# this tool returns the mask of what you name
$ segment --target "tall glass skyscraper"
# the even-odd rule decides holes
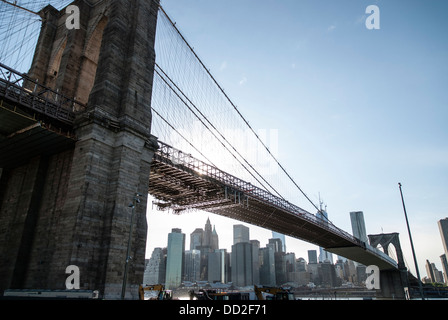
[[[234,285],[242,287],[244,286],[253,285],[253,269],[252,248],[252,244],[248,242],[240,242],[235,244],[230,248],[232,249],[231,256],[231,271],[232,281]]]
[[[363,213],[362,211],[357,211],[355,212],[350,212],[350,216],[352,229],[353,236],[358,239],[368,244],[368,240],[366,230]]]
[[[199,250],[193,249],[195,250],[189,250],[185,251],[184,270],[184,281],[189,281],[193,282],[201,280],[200,279],[200,271],[201,253]]]
[[[181,229],[174,228],[168,235],[167,260],[165,285],[166,289],[174,289],[180,286],[182,282],[183,269],[184,265],[185,245],[185,234],[181,233]]]
[[[311,264],[317,264],[318,260],[317,262],[317,254],[316,250],[308,250],[308,263]]]
[[[333,258],[331,253],[323,249],[325,248],[319,247],[319,262],[323,262],[328,261],[332,263],[333,263]],[[316,216],[317,218],[322,220],[322,222],[328,224],[328,212],[327,214],[326,210],[323,210],[321,205],[320,211],[317,212]]]
[[[440,234],[442,239],[442,243],[444,248],[445,254],[446,255],[448,256],[448,218],[446,218],[438,221],[438,223]]]
[[[276,286],[275,267],[275,250],[273,244],[269,244],[264,248],[260,248],[260,276],[260,284],[267,286]]]
[[[234,243],[231,248],[231,272],[232,282],[237,286],[245,286],[253,284],[253,267],[252,244],[250,243],[249,228],[245,226],[240,224],[240,225],[233,225],[234,239]]]
[[[202,228],[196,228],[190,235],[190,250],[195,250],[201,247],[202,246],[204,231]]]
[[[166,256],[165,258],[166,249],[160,248],[155,248],[152,253],[151,257],[145,264],[145,270],[143,284],[148,285],[159,284],[164,282],[166,278]]]
[[[448,285],[448,232],[448,218],[438,220],[438,224],[444,250],[444,255],[443,253],[440,257],[444,274],[445,280],[445,281]]]
[[[215,282],[227,283],[229,279],[229,273],[230,255],[228,254],[226,249],[217,249],[213,252],[209,253],[208,258],[208,280],[210,283]]]
[[[272,238],[276,238],[281,240],[282,242],[283,252],[286,252],[286,244],[285,235],[274,231],[272,233]]]
[[[234,225],[233,228],[233,232],[234,240],[233,244],[242,243],[240,242],[245,242],[249,243],[249,238],[250,240],[249,233],[249,228],[243,225],[239,224],[240,225]]]

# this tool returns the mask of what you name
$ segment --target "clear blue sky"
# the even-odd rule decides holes
[[[436,221],[448,216],[448,131],[447,127],[448,113],[448,18],[448,2],[443,0],[420,1],[306,0],[162,0],[161,4],[220,84],[255,128],[276,129],[279,135],[279,160],[316,204],[319,192],[327,207],[329,217],[337,226],[351,233],[349,211],[363,211],[368,234],[399,232],[406,260],[414,274],[414,266],[397,182],[402,184],[421,275],[426,276],[424,264],[427,258],[442,270],[439,256],[444,252]],[[207,217],[216,225],[222,247],[230,248],[232,240],[232,223],[215,216],[201,213],[176,216],[149,212],[149,230],[148,255],[154,246],[166,246],[167,232],[174,227],[181,227],[188,236],[197,227],[204,227]],[[368,30],[365,25],[367,5],[376,4],[380,10],[380,30]],[[287,238],[287,249],[307,259],[306,251],[316,246]],[[271,235],[251,226],[251,238],[258,238],[263,247]],[[297,199],[289,199],[311,212],[316,211],[297,194]]]

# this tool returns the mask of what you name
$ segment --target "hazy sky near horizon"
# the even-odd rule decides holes
[[[368,234],[398,232],[407,263],[415,275],[414,267],[398,185],[402,183],[405,200],[421,276],[426,276],[425,263],[427,258],[442,270],[439,256],[444,253],[437,221],[447,217],[448,197],[448,85],[447,1],[441,0],[391,0],[387,1],[363,0],[225,0],[161,0],[162,6],[210,71],[254,128],[278,130],[278,155],[281,163],[316,204],[320,195],[327,206],[329,218],[336,226],[351,233],[349,211],[363,211]],[[195,228],[204,227],[207,217],[216,225],[221,247],[229,249],[233,240],[232,225],[240,223],[211,214],[197,212],[176,216],[154,211],[149,203],[148,208],[148,258],[154,247],[166,246],[168,232],[173,228],[181,228],[188,238]],[[380,30],[366,29],[366,7],[375,4],[380,10]],[[287,249],[308,260],[306,251],[317,247],[302,241],[287,238]],[[271,233],[249,225],[252,237],[265,245]],[[297,194],[297,199],[287,199],[314,213],[315,209]]]

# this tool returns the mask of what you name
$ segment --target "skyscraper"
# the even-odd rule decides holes
[[[185,251],[184,274],[184,279],[182,280],[194,282],[200,280],[200,270],[201,254],[199,250],[193,249],[195,250],[191,250]]]
[[[272,238],[276,238],[281,240],[282,241],[283,249],[282,247],[283,252],[286,252],[286,244],[285,235],[277,232],[274,232],[273,230],[272,234]]]
[[[446,218],[438,221],[438,224],[440,233],[442,240],[443,247],[444,247],[445,254],[448,258],[448,218]]]
[[[273,244],[269,244],[264,248],[260,248],[259,252],[260,270],[260,284],[267,286],[276,286],[275,267],[275,255],[274,257],[275,250]]]
[[[212,237],[211,246],[212,250],[216,250],[219,249],[219,238],[217,233],[216,230],[215,226],[213,226]]]
[[[317,254],[316,250],[308,250],[308,262],[309,264],[316,263],[317,265]]]
[[[219,242],[218,239],[218,235],[214,227],[212,231],[212,226],[208,217],[207,219],[204,230],[200,229],[196,229],[190,236],[191,241],[190,248],[200,250],[201,259],[200,266],[200,280],[208,280],[208,264],[209,259],[208,255],[218,249]]]
[[[286,282],[286,267],[285,252],[283,252],[283,245],[281,239],[277,238],[272,239],[272,238],[268,240],[270,245],[274,248],[275,269],[277,285],[280,285]]]
[[[181,229],[174,228],[168,235],[167,260],[165,285],[166,289],[174,289],[180,286],[182,282],[183,270],[184,265],[185,243],[185,234],[181,233]]]
[[[231,271],[232,281],[234,285],[241,287],[253,285],[253,269],[252,248],[252,244],[248,242],[239,242],[233,245],[232,244],[231,261]]]
[[[208,217],[205,225],[204,234],[202,245],[203,248],[207,248],[212,249],[212,228],[209,217]]]
[[[226,249],[217,249],[213,252],[209,253],[208,258],[208,266],[209,264],[208,273],[208,280],[210,283],[215,282],[227,283],[229,280],[229,267],[230,258],[228,253]]]
[[[145,285],[150,285],[159,284],[165,282],[166,274],[166,248],[162,249],[163,248],[155,248],[152,253],[150,259],[146,262],[145,267],[144,279],[143,281]]]
[[[441,237],[444,250],[444,255],[443,253],[440,257],[444,276],[445,283],[448,284],[448,232],[448,218],[438,220],[438,224]]]
[[[283,244],[281,240],[282,239],[276,238],[272,238],[268,240],[269,245],[270,244],[273,245],[274,249],[276,253],[283,252]]]
[[[204,230],[201,228],[196,228],[190,235],[190,250],[195,250],[202,246],[202,243],[204,234]]]
[[[252,245],[250,242],[249,232],[249,228],[243,225],[239,224],[240,225],[234,225],[233,228],[234,244],[232,245],[231,260],[231,272],[232,282],[237,286],[245,286],[253,284],[253,262]]]
[[[440,257],[442,265],[443,271],[443,273],[445,284],[448,284],[448,261],[447,256],[446,254],[442,254]]]
[[[365,224],[363,213],[362,211],[358,211],[354,212],[350,212],[350,216],[352,229],[353,236],[358,239],[366,243],[368,243],[368,241]]]
[[[323,262],[328,261],[331,263],[333,263],[333,258],[331,253],[323,249],[325,248],[319,247],[319,262]],[[322,208],[322,203],[321,201],[320,210],[316,213],[316,217],[322,221],[324,223],[328,224],[328,214],[325,209],[324,211]]]
[[[249,242],[249,228],[243,225],[239,224],[240,225],[234,225],[233,228],[233,232],[234,240],[233,244],[235,244],[243,242]]]
[[[257,240],[250,240],[251,245],[252,261],[253,284],[258,285],[260,282],[260,265],[259,258],[260,242]]]
[[[436,282],[435,280],[435,276],[432,264],[428,261],[430,260],[426,260],[426,270],[428,278],[430,279],[432,283]]]
[[[443,276],[442,272],[438,270],[434,263],[430,263],[429,260],[426,260],[426,269],[428,277],[431,281],[433,283],[443,283]]]

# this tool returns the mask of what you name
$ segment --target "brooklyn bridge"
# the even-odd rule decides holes
[[[143,276],[147,227],[145,215],[148,193],[156,198],[158,207],[178,213],[200,210],[236,219],[320,246],[326,250],[366,265],[377,265],[382,273],[382,291],[385,297],[404,297],[403,288],[409,286],[408,273],[401,257],[396,261],[377,248],[382,238],[367,244],[327,220],[305,210],[288,200],[252,163],[226,134],[230,121],[219,115],[231,114],[233,128],[250,132],[254,142],[305,199],[310,200],[249,124],[205,66],[157,1],[91,0],[67,2],[57,8],[40,0],[38,9],[27,9],[8,1],[3,1],[2,5],[40,17],[41,27],[29,70],[21,72],[0,60],[0,229],[1,273],[0,290],[36,288],[45,289],[65,289],[66,266],[77,265],[82,273],[81,289],[99,290],[101,298],[118,299],[122,290],[124,272],[127,277],[126,298],[136,299]],[[224,170],[206,155],[207,143],[202,149],[189,138],[195,125],[208,135],[202,139],[216,139],[213,148],[220,147],[219,155],[226,153],[240,171]],[[68,15],[64,7],[70,4],[76,6],[80,13],[80,28],[67,29],[66,23]],[[161,139],[161,135],[175,135],[179,146]],[[141,203],[130,208],[129,203],[136,195]],[[128,270],[123,267],[129,255],[133,257]],[[133,229],[130,249],[128,243],[130,223]]]

